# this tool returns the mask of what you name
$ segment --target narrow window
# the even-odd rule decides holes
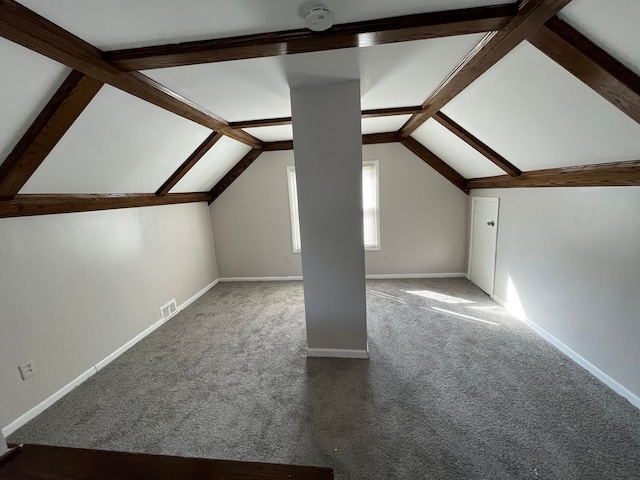
[[[378,173],[379,165],[378,161],[363,162],[362,177],[363,205],[363,214],[364,246],[366,250],[380,250],[380,223],[378,177]],[[287,166],[287,173],[291,222],[293,252],[298,254],[301,250],[301,246],[298,207],[297,189],[295,167]]]
[[[300,230],[298,208],[298,202],[296,178],[295,167],[293,166],[287,166],[287,173],[289,192],[290,215],[291,219],[292,243],[294,253],[300,253],[301,249]]]

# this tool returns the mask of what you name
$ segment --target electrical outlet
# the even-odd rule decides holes
[[[389,260],[389,253],[385,251],[384,254],[384,260]]]
[[[291,260],[291,256],[289,255],[285,255],[285,261],[286,263],[290,263]]]
[[[19,371],[23,380],[25,380],[35,374],[36,372],[35,366],[33,360],[28,360],[28,361],[18,366]]]

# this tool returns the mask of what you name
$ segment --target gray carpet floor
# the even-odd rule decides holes
[[[640,478],[640,412],[495,304],[467,279],[367,281],[370,360],[306,359],[303,294],[301,282],[229,283],[219,285],[14,434],[9,441],[224,459],[331,466],[339,479],[437,479],[460,478],[605,479]]]

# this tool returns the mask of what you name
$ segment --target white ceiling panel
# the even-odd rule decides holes
[[[574,0],[560,12],[559,17],[635,72],[640,75],[640,30],[638,26],[640,22],[640,0],[617,0],[613,1],[593,0]]]
[[[482,38],[483,34],[466,35],[392,44],[360,49],[360,58],[362,105],[363,109],[421,105],[429,95],[465,57]]]
[[[489,176],[502,175],[506,173],[483,155],[433,119],[430,119],[410,135],[430,150],[436,155],[464,177],[468,179]]]
[[[208,1],[196,0],[108,0],[66,0],[62,1],[18,0],[24,5],[97,47],[105,50],[239,35],[301,28],[305,27],[303,17],[312,2],[300,0],[212,0]],[[394,2],[386,0],[322,0],[323,4],[333,12],[336,24],[426,12],[495,5],[495,0],[405,0]]]
[[[5,39],[0,37],[0,86],[0,126],[0,164],[2,163],[50,99],[69,73],[71,69]]]
[[[261,140],[266,142],[288,140],[292,140],[293,136],[292,124],[288,125],[284,125],[260,127],[251,128],[245,129],[245,131]]]
[[[251,147],[227,137],[222,137],[200,160],[175,186],[170,193],[197,192],[201,192],[210,191],[221,178],[239,161],[251,150]]]
[[[143,71],[146,75],[229,121],[238,121],[291,116],[289,91],[279,56],[254,59]]]
[[[640,126],[530,44],[524,42],[443,108],[443,112],[523,171],[556,167],[640,159]]]
[[[19,193],[154,193],[173,173],[212,131],[113,88],[105,85],[25,185]]]
[[[398,115],[394,116],[381,117],[367,118],[363,118],[361,121],[362,134],[379,133],[394,132],[400,129],[411,116],[412,115]]]
[[[475,34],[384,45],[374,47],[346,49],[276,57],[271,57],[144,71],[150,77],[229,121],[238,121],[291,116],[289,85],[316,84],[361,78],[361,103],[363,109],[369,109],[421,105],[428,96],[480,40],[483,34]]]

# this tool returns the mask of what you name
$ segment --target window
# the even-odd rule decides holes
[[[379,206],[378,181],[378,171],[379,165],[378,161],[369,161],[363,162],[362,177],[364,245],[366,250],[380,250],[380,229]],[[299,219],[297,189],[295,167],[289,166],[287,169],[287,176],[288,182],[293,252],[298,254],[301,250],[300,230]]]
[[[291,219],[292,243],[294,253],[300,253],[301,249],[300,230],[298,208],[297,186],[296,181],[295,166],[287,166],[287,174],[289,190],[290,215]]]

